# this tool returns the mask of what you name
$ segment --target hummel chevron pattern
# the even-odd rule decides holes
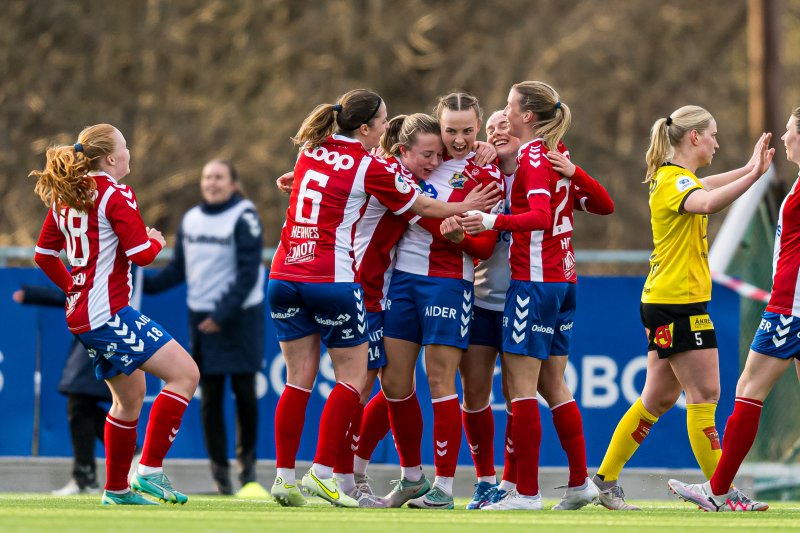
[[[132,331],[130,331],[130,335],[127,337],[129,330],[127,324],[122,323],[118,314],[113,319],[108,321],[106,324],[112,328],[120,328],[118,329],[114,329],[114,333],[121,337],[124,343],[131,345],[131,349],[135,352],[142,352],[144,349],[144,345],[143,340],[139,339],[137,344],[137,339],[136,334]]]
[[[540,157],[541,157],[539,145],[531,150],[531,158],[530,163],[534,168],[538,168],[541,164]]]
[[[776,326],[776,335],[772,336],[772,341],[776,348],[780,347],[786,342],[788,334],[790,330],[790,325],[793,320],[793,316],[778,315],[781,323],[785,327]]]
[[[461,337],[465,337],[469,331],[469,326],[471,319],[471,314],[472,304],[470,300],[472,296],[472,291],[464,291],[463,294],[464,301],[462,303],[462,311],[460,329],[460,333]]]
[[[437,455],[441,457],[446,455],[447,453],[447,446],[449,441],[438,441],[437,439],[436,444],[436,451]]]
[[[515,343],[519,343],[525,340],[526,336],[527,322],[527,317],[529,313],[527,306],[530,301],[530,297],[524,298],[524,299],[517,295],[516,300],[517,305],[515,309],[515,315],[513,323],[512,337]]]
[[[367,324],[366,323],[366,313],[362,299],[361,291],[358,290],[353,291],[356,298],[356,307],[358,311],[357,317],[359,321],[357,328],[362,335],[365,332]]]

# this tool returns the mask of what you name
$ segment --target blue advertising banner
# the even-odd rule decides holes
[[[26,455],[69,456],[71,452],[65,399],[56,389],[71,339],[61,310],[22,306],[11,301],[11,294],[23,283],[46,284],[43,274],[34,269],[7,268],[0,271],[0,455]],[[566,379],[583,414],[589,465],[599,465],[618,420],[636,399],[644,383],[647,347],[639,316],[639,300],[643,277],[582,277],[578,286],[578,308]],[[739,296],[724,287],[715,286],[710,310],[719,342],[722,395],[716,417],[721,430],[732,409],[736,382],[738,376]],[[696,466],[686,433],[685,408],[682,397],[677,406],[661,418],[632,460],[630,466],[679,468]],[[258,375],[259,421],[258,458],[266,459],[275,457],[273,421],[275,406],[285,384],[285,369],[269,314],[266,312],[266,342],[263,369]],[[184,287],[143,299],[142,311],[162,324],[183,346],[189,346]],[[320,413],[335,381],[329,356],[323,352],[319,375],[309,403],[298,460],[313,460]],[[199,401],[192,401],[170,454],[173,458],[206,458],[200,422]],[[540,400],[543,430],[540,461],[543,466],[566,466],[566,457],[558,442],[547,406]],[[432,409],[421,357],[418,366],[418,394],[424,415],[423,462],[433,464]],[[502,464],[506,418],[498,363],[496,368],[491,407],[495,414],[495,463]],[[160,381],[149,376],[146,402],[140,420],[139,437],[143,437],[150,406],[161,387]],[[390,435],[379,445],[372,462],[399,462]],[[231,457],[234,450],[234,402],[229,395],[225,406]],[[467,444],[462,443],[459,464],[472,464]],[[41,395],[36,409],[37,375],[41,375]],[[36,374],[37,352],[42,373]],[[35,431],[37,412],[39,431]]]

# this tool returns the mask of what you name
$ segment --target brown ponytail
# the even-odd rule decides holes
[[[355,131],[363,124],[370,124],[377,114],[382,102],[380,95],[365,89],[357,89],[348,92],[341,96],[336,104],[320,104],[305,119],[292,141],[302,149],[313,148],[322,144],[327,136],[336,133],[352,137]]]

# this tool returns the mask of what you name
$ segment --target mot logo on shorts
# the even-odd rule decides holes
[[[658,327],[655,331],[654,336],[653,342],[660,348],[665,349],[672,347],[673,343],[673,337],[674,323],[670,323],[670,324]]]

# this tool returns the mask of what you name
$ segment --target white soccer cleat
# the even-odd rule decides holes
[[[543,509],[542,499],[540,494],[533,496],[527,496],[519,494],[516,490],[510,490],[499,502],[481,507],[481,511],[497,511],[518,510],[539,511]]]
[[[767,503],[754,501],[734,487],[726,495],[714,495],[711,490],[709,481],[701,484],[687,484],[671,478],[668,482],[669,489],[680,498],[697,506],[705,512],[735,512],[766,511],[769,507]]]
[[[581,487],[567,487],[564,495],[559,503],[552,508],[552,510],[560,511],[563,510],[577,510],[597,500],[599,496],[599,490],[595,484],[587,477],[584,483]]]

